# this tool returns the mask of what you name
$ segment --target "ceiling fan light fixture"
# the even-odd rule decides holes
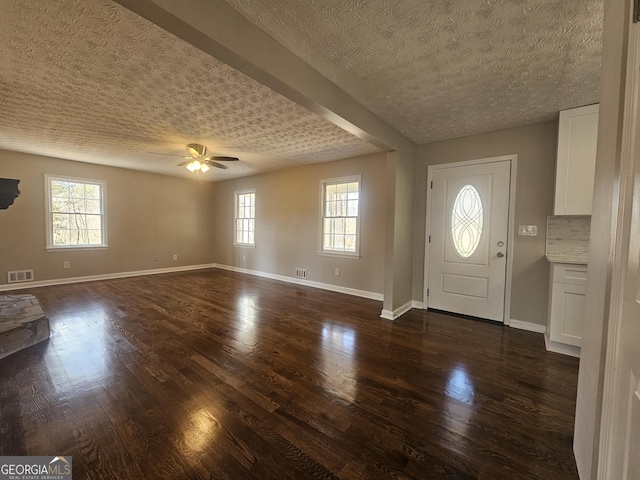
[[[203,173],[207,172],[210,168],[206,163],[202,163],[201,166],[201,170]]]
[[[199,162],[193,161],[186,165],[186,167],[189,171],[194,172],[199,169]],[[197,167],[196,165],[197,162]]]

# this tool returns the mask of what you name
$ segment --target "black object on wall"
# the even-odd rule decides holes
[[[0,209],[6,209],[15,202],[14,201],[20,194],[18,187],[20,180],[0,178]]]

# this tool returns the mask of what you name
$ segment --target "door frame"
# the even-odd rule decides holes
[[[626,82],[624,94],[624,107],[622,115],[622,134],[620,142],[620,156],[619,181],[615,235],[615,253],[612,263],[612,275],[609,308],[604,314],[606,343],[603,355],[604,367],[602,395],[602,410],[600,420],[600,439],[596,438],[598,445],[597,478],[612,479],[615,471],[614,464],[620,458],[615,450],[617,433],[615,429],[615,410],[618,403],[621,382],[628,381],[628,377],[623,379],[618,371],[621,354],[621,334],[624,311],[623,302],[625,294],[629,240],[632,231],[633,195],[636,181],[634,177],[635,159],[640,152],[640,140],[637,136],[640,120],[640,32],[640,26],[631,23],[628,28],[628,50],[626,58]]]
[[[509,189],[509,198],[507,226],[507,253],[505,279],[505,288],[504,309],[502,322],[506,325],[510,325],[510,316],[514,236],[513,227],[515,220],[515,207],[516,185],[517,161],[517,154],[508,155],[433,165],[429,165],[427,171],[427,182],[425,236],[425,248],[423,290],[423,309],[428,309],[429,299],[427,294],[429,287],[429,243],[428,239],[431,232],[431,200],[432,190],[430,186],[433,176],[433,172],[437,170],[451,168],[473,166],[483,164],[506,161],[510,162],[511,171]]]

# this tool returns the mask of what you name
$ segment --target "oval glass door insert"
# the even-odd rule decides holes
[[[451,231],[452,241],[457,254],[464,258],[471,256],[476,250],[480,242],[483,230],[483,225],[484,215],[482,201],[478,191],[474,186],[467,184],[461,188],[456,197],[453,204],[451,216]]]

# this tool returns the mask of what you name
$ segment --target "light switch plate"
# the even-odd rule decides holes
[[[519,225],[518,230],[518,235],[521,236],[531,236],[533,237],[537,236],[537,226],[535,225]]]

